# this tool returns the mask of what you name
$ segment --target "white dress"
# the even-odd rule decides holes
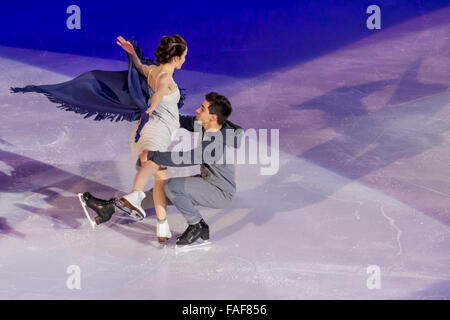
[[[136,144],[135,141],[136,132],[139,125],[139,121],[133,128],[130,139],[131,149],[132,154],[136,160],[143,150],[160,151],[167,151],[171,143],[171,139],[173,132],[179,128],[179,117],[178,104],[180,97],[180,92],[178,87],[175,82],[176,89],[170,94],[163,97],[159,105],[155,109],[150,116],[149,121],[145,124],[140,133],[140,138]],[[149,98],[148,105],[154,92],[149,85],[149,90],[151,94]],[[155,85],[160,75],[166,72],[162,72],[155,78]],[[149,73],[149,74],[156,68],[154,68]]]

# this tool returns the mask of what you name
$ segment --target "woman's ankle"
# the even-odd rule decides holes
[[[162,219],[162,220],[157,217],[157,222],[161,224],[162,223],[166,222],[167,219],[166,218]]]

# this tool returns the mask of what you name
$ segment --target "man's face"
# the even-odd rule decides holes
[[[204,100],[199,108],[196,109],[196,120],[201,122],[203,126],[204,125],[208,125],[211,122],[216,121],[217,117],[218,116],[209,113],[209,108],[210,104],[211,103],[206,100]]]

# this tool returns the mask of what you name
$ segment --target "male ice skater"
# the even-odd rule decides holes
[[[184,215],[189,225],[182,235],[176,239],[176,245],[185,245],[193,243],[200,237],[204,240],[209,239],[209,228],[203,219],[197,207],[201,206],[213,208],[224,208],[230,204],[236,191],[234,158],[227,162],[227,152],[233,151],[240,146],[242,135],[242,128],[227,120],[232,111],[231,104],[227,98],[215,92],[209,92],[200,107],[196,109],[196,116],[190,116],[180,115],[180,126],[194,133],[196,121],[202,125],[202,145],[189,151],[171,152],[148,151],[147,160],[138,158],[138,166],[144,165],[152,174],[162,167],[176,167],[196,165],[200,164],[200,174],[188,177],[169,178],[164,186],[168,205],[175,205],[180,212]],[[139,196],[142,200],[141,207],[137,204],[124,203],[123,199],[117,199],[104,200],[96,198],[86,191],[83,195],[86,204],[99,214],[94,221],[98,224],[108,221],[118,207],[129,214],[134,210],[144,210],[154,207],[153,196],[153,190],[149,190],[145,194]]]

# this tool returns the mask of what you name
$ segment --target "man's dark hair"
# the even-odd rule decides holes
[[[207,94],[206,94],[205,98],[210,104],[209,109],[209,113],[217,115],[217,121],[219,125],[223,125],[231,113],[232,112],[232,108],[231,104],[227,98],[226,97],[215,92],[211,92]]]

